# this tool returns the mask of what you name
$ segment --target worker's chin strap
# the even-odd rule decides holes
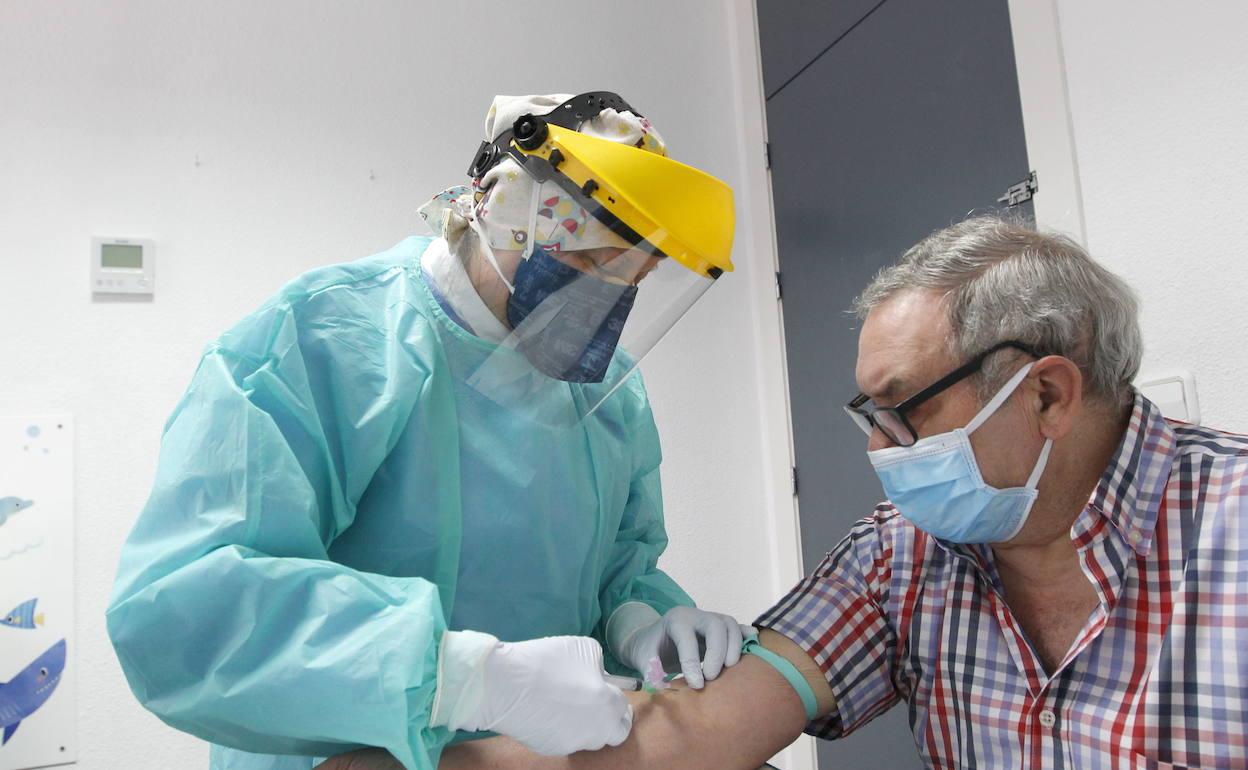
[[[540,204],[540,183],[534,182],[531,195],[531,202],[522,257],[525,261],[531,256],[537,239],[537,221]],[[483,225],[475,215],[469,220],[481,243],[486,258],[502,282],[508,287],[509,293],[515,294],[515,285],[506,278],[498,262]]]
[[[525,247],[523,251],[522,258],[526,260],[532,255],[537,239],[537,222],[541,192],[541,184],[534,181],[531,197],[531,202],[526,235]]]
[[[476,234],[480,245],[480,250],[510,293],[514,293],[515,289],[513,284],[504,274],[497,260],[490,242],[478,215],[474,215],[470,221],[470,225]]]

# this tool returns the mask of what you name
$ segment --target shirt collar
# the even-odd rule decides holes
[[[1141,556],[1150,553],[1159,511],[1173,460],[1174,434],[1156,406],[1136,390],[1127,427],[1111,460],[1108,464],[1089,501],[1088,507],[1108,520],[1129,547]],[[1083,515],[1076,519],[1071,531],[1072,539],[1077,543],[1087,542],[1096,526],[1096,517]]]

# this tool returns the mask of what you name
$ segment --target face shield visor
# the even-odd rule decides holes
[[[468,384],[497,403],[524,410],[546,424],[574,424],[597,412],[622,387],[648,353],[731,265],[730,256],[734,224],[732,191],[723,182],[700,171],[644,149],[579,133],[572,128],[607,106],[630,110],[617,96],[597,93],[578,96],[544,116],[523,115],[493,143],[483,143],[469,172],[475,179],[509,157],[534,181],[528,226],[515,234],[516,250],[492,248],[478,218],[473,223],[482,257],[488,260],[508,288],[507,313],[508,337],[468,376]],[[559,206],[577,206],[620,238],[616,247],[564,248],[552,231],[560,226]],[[573,399],[565,403],[556,394],[570,392]]]

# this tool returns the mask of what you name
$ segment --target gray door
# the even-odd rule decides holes
[[[847,312],[853,298],[878,270],[923,236],[970,213],[992,211],[1008,186],[1028,176],[1028,165],[1006,0],[843,0],[839,2],[757,0],[759,20],[793,418],[804,565],[809,571],[882,496],[865,454],[865,438],[840,409],[854,394],[857,323]],[[841,742],[820,742],[820,767],[826,770],[920,767],[904,703]]]

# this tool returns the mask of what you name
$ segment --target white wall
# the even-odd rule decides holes
[[[6,322],[0,335],[0,412],[70,411],[77,421],[79,764],[86,770],[197,768],[207,765],[202,744],[171,731],[141,710],[127,690],[106,638],[103,615],[119,548],[148,492],[162,423],[189,379],[202,346],[293,276],[310,267],[374,253],[423,228],[413,210],[436,190],[461,182],[492,94],[616,89],[651,116],[679,158],[741,186],[748,175],[756,187],[762,152],[739,138],[761,134],[758,106],[740,78],[755,78],[753,49],[734,60],[735,39],[753,40],[749,19],[720,1],[589,3],[561,0],[536,8],[515,3],[299,2],[164,3],[157,0],[115,0],[105,3],[32,0],[0,4],[0,305]],[[666,447],[665,479],[672,546],[664,564],[703,604],[750,619],[793,580],[761,544],[777,542],[767,522],[785,498],[766,469],[764,429],[784,440],[784,428],[760,418],[761,384],[759,344],[776,360],[774,307],[766,306],[771,276],[770,223],[744,221],[736,256],[739,271],[721,282],[644,365]],[[157,243],[157,294],[153,302],[92,302],[86,280],[91,235],[151,237]]]
[[[1248,433],[1248,405],[1243,396],[1248,374],[1248,301],[1248,258],[1244,257],[1248,236],[1248,59],[1243,52],[1243,33],[1248,27],[1248,4],[1235,0],[1181,4],[1158,2],[1057,0],[1088,245],[1092,254],[1123,276],[1138,290],[1143,301],[1142,319],[1146,348],[1145,371],[1184,367],[1195,373],[1204,425]]]

